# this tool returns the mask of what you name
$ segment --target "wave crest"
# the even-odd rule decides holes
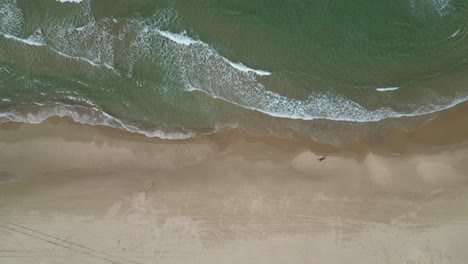
[[[69,117],[75,122],[81,124],[85,124],[93,126],[106,126],[134,133],[141,134],[147,137],[174,140],[181,140],[196,137],[197,134],[193,132],[167,132],[159,129],[151,130],[143,130],[133,125],[125,123],[117,118],[95,108],[88,108],[80,106],[73,106],[61,104],[47,105],[38,104],[39,108],[24,114],[17,111],[6,112],[0,113],[0,124],[8,122],[12,122],[36,124],[42,123],[47,119],[53,117]]]

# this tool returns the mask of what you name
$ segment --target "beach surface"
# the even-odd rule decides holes
[[[7,123],[0,126],[0,263],[422,263],[468,263],[468,177],[467,106],[463,105],[450,110],[423,126],[410,132],[394,130],[383,138],[336,147],[314,142],[247,136],[234,131],[188,140],[165,140],[151,139],[114,129],[77,124],[66,118],[52,118],[40,124]]]

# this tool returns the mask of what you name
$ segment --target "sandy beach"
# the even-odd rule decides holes
[[[340,147],[297,140],[251,137],[233,131],[196,139],[175,141],[152,139],[108,128],[76,124],[68,119],[52,118],[38,125],[11,123],[0,125],[0,263],[313,263],[467,263],[468,223],[468,108],[466,104],[450,110],[418,129],[409,132],[394,130],[383,138],[369,142],[356,142]]]

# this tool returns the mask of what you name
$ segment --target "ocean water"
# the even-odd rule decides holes
[[[403,0],[385,1],[363,0],[255,0],[137,0],[0,0],[0,122],[11,121],[37,123],[51,116],[68,116],[81,123],[110,126],[155,137],[180,139],[234,127],[250,132],[293,134],[316,138],[343,125],[393,127],[408,117],[420,116],[450,108],[468,99],[468,0]]]

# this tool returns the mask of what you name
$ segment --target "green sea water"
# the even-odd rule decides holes
[[[314,127],[316,121],[360,123],[386,122],[394,125],[403,117],[423,115],[451,107],[468,99],[468,0],[396,0],[392,1],[358,0],[191,0],[85,0],[81,1],[31,0],[0,0],[0,121],[39,122],[50,116],[70,116],[78,122],[111,126],[156,137],[183,138],[202,132],[210,132],[229,127],[238,127],[247,131],[254,130],[294,132],[306,137],[319,128]]]

